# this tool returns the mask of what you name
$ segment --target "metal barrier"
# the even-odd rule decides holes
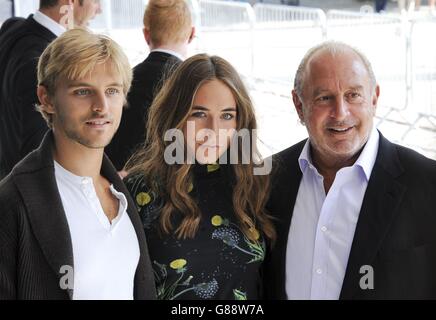
[[[411,60],[412,96],[412,108],[418,112],[420,116],[436,117],[436,42],[432,40],[433,35],[436,34],[436,18],[427,20],[413,21],[411,29]]]
[[[325,27],[325,21],[326,17],[323,10],[314,8],[296,7],[292,7],[280,5],[264,4],[258,3],[254,5],[254,9],[256,17],[256,28],[261,28],[294,27],[298,26],[320,28],[323,30]]]
[[[117,0],[101,0],[102,10],[102,14],[92,21],[91,26],[94,28],[103,28],[109,31],[116,29],[143,29],[143,16],[148,0],[125,0],[121,1]]]
[[[327,38],[342,41],[354,46],[362,51],[368,58],[372,65],[378,81],[382,88],[379,103],[394,109],[399,110],[406,109],[410,90],[408,75],[408,30],[406,22],[398,17],[385,14],[358,13],[333,10],[327,13]]]
[[[39,7],[39,0],[14,0],[14,15],[17,16],[26,17],[31,14],[35,12]]]
[[[11,2],[8,0],[0,0],[0,26],[6,20],[11,17],[12,13],[12,2]]]
[[[202,52],[206,52],[219,55],[228,60],[237,67],[240,72],[248,75],[252,75],[254,66],[253,49],[253,45],[254,41],[253,37],[255,17],[253,9],[250,4],[246,3],[227,1],[205,0],[199,0],[199,7],[200,27],[198,31],[198,50]]]
[[[308,49],[323,40],[325,36],[326,17],[323,11],[319,9],[278,5],[256,4],[254,8],[256,19],[255,29],[254,62],[254,73],[255,77],[276,82],[292,82],[295,73],[302,58]]]
[[[98,32],[102,32],[107,34],[121,45],[127,54],[132,65],[135,65],[144,59],[149,50],[144,39],[142,31],[143,27],[143,17],[148,0],[100,0],[102,7],[102,13],[90,22],[90,27]]]
[[[430,35],[436,34],[436,19],[409,21],[396,16],[338,11],[333,9],[326,14],[320,9],[275,5],[257,4],[253,7],[247,3],[228,1],[206,0],[190,0],[197,26],[196,52],[206,52],[223,56],[238,68],[239,72],[249,76],[283,83],[290,88],[299,62],[309,48],[326,39],[340,40],[355,46],[367,55],[372,64],[381,88],[380,104],[400,110],[410,105],[423,116],[436,116],[436,42],[430,40]],[[134,65],[149,52],[142,34],[142,17],[148,0],[101,0],[103,7],[103,13],[90,23],[92,28],[108,33],[124,47]],[[39,0],[15,0],[15,15],[24,17],[37,10]]]

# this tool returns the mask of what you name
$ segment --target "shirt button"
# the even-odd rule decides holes
[[[322,274],[322,269],[318,268],[316,271],[317,274],[320,275]]]
[[[83,179],[82,180],[82,184],[87,185],[89,182],[89,180],[85,178]]]
[[[327,227],[326,226],[322,226],[321,229],[322,232],[326,232],[327,231]]]

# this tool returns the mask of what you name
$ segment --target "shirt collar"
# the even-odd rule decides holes
[[[357,166],[361,167],[368,181],[370,179],[371,173],[375,163],[378,151],[379,141],[379,133],[375,127],[373,127],[367,142],[364,147],[359,157],[356,161],[353,166]],[[301,153],[298,159],[299,164],[301,172],[304,174],[308,167],[318,172],[313,164],[310,153],[310,139],[308,139],[305,144]]]
[[[313,164],[310,153],[310,142],[308,138],[307,140],[300,155],[298,159],[298,161],[300,168],[301,172],[304,174],[308,166],[312,167],[314,165]]]
[[[74,174],[66,169],[60,165],[57,161],[53,160],[55,169],[55,176],[60,179],[63,179],[72,183],[76,185],[80,185],[93,183],[93,179],[91,177],[83,176],[79,176]],[[127,209],[128,208],[128,204],[126,196],[122,192],[118,192],[111,183],[110,188],[111,193],[120,201],[119,211],[117,217],[111,222],[113,227],[116,223],[116,222],[120,220],[122,216]]]
[[[57,176],[64,179],[69,181],[75,184],[81,184],[90,182],[92,179],[91,177],[83,176],[79,176],[74,174],[63,167],[56,161],[54,159],[55,175]]]
[[[33,19],[38,23],[49,30],[58,37],[62,35],[66,30],[67,29],[40,11],[38,9],[33,16]]]
[[[171,50],[163,49],[154,49],[150,51],[153,52],[160,52],[169,54],[176,57],[182,61],[187,60],[182,55],[177,52]]]
[[[375,163],[378,151],[379,141],[379,133],[375,127],[373,127],[368,140],[359,157],[354,164],[360,166],[363,170],[368,181],[370,179],[371,173]]]

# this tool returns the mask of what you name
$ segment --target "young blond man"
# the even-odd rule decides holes
[[[83,29],[74,29],[65,33],[49,45],[39,60],[37,93],[40,103],[38,108],[50,128],[39,147],[14,167],[12,171],[0,184],[0,299],[153,299],[155,295],[154,283],[144,235],[140,220],[124,186],[112,165],[104,154],[104,148],[111,140],[118,127],[132,76],[130,67],[126,56],[115,42],[105,36],[93,34]]]
[[[38,59],[49,43],[66,31],[66,27],[75,27],[86,26],[91,19],[101,12],[100,0],[40,0],[39,10],[27,18],[11,18],[4,22],[0,31],[0,179],[4,178],[21,159],[38,147],[44,135],[48,128],[43,120],[34,109],[34,105],[39,101],[34,89],[37,84],[37,77],[36,73]]]

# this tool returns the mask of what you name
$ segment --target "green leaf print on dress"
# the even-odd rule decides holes
[[[236,249],[248,255],[252,256],[252,259],[248,263],[263,261],[265,257],[265,245],[264,241],[261,242],[257,241],[253,241],[244,236],[244,243],[248,246],[248,250],[244,249],[239,245],[241,238],[239,232],[234,228],[236,228],[242,232],[238,226],[234,223],[233,223],[219,215],[214,215],[211,220],[212,225],[216,227],[212,234],[212,239],[217,239],[223,241],[227,245],[234,249]],[[255,239],[259,239],[259,232],[254,228],[249,229],[253,234]]]
[[[236,300],[247,300],[247,298],[246,293],[241,291],[237,289],[233,289],[233,293],[235,301]]]
[[[168,285],[166,282],[168,274],[167,265],[158,263],[159,262],[154,261],[154,273],[157,286],[157,298],[163,300],[173,300],[180,297],[188,292],[193,291],[198,298],[207,299],[213,298],[219,289],[218,283],[215,278],[210,281],[197,284],[191,286],[192,275],[185,277],[185,274],[187,270],[187,261],[184,259],[175,259],[170,264],[170,268],[174,270],[169,272],[175,272],[180,275],[174,283]]]

